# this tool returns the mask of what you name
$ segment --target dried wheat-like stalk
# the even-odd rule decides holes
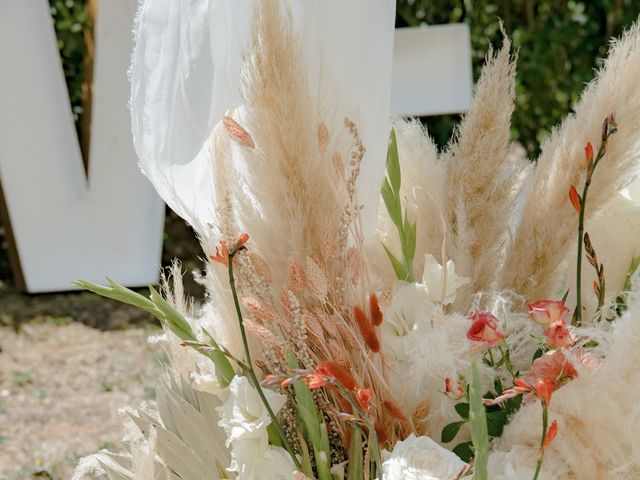
[[[294,29],[290,13],[278,0],[265,0],[257,3],[251,42],[241,80],[241,90],[244,106],[225,119],[225,127],[230,136],[238,145],[234,150],[234,164],[226,173],[234,178],[230,185],[240,223],[251,233],[253,250],[274,265],[274,288],[278,289],[287,284],[286,269],[279,268],[292,257],[301,262],[321,251],[322,229],[328,215],[335,211],[330,223],[337,224],[344,200],[336,196],[337,175],[330,160],[339,126],[326,124],[321,117],[321,99],[314,98],[308,87],[306,70],[301,57],[299,37]]]
[[[445,214],[450,230],[448,237],[447,254],[455,260],[457,270],[462,274],[471,278],[471,282],[458,296],[457,307],[463,310],[469,306],[470,293],[491,290],[496,276],[497,261],[501,256],[507,236],[513,204],[520,187],[525,166],[524,161],[519,164],[510,163],[510,121],[514,106],[515,86],[515,65],[510,56],[510,41],[505,37],[503,47],[495,56],[490,51],[475,91],[474,99],[469,111],[458,128],[456,135],[444,157],[446,172]]]
[[[614,194],[626,186],[637,175],[640,165],[640,96],[637,91],[637,80],[640,76],[640,25],[635,25],[619,39],[612,42],[609,56],[596,78],[585,90],[572,116],[568,117],[543,145],[541,154],[531,182],[522,213],[521,219],[509,248],[499,286],[506,289],[510,288],[529,298],[545,298],[553,294],[558,286],[558,275],[565,260],[575,245],[578,218],[567,197],[570,185],[582,186],[586,173],[584,146],[589,141],[598,146],[603,119],[613,112],[619,125],[618,133],[609,139],[605,156],[593,179],[587,204],[586,220],[600,211]]]

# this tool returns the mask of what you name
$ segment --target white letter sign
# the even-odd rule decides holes
[[[130,118],[127,106],[129,86],[126,74],[130,58],[132,22],[137,4],[137,0],[105,0],[100,2],[96,25],[92,125],[88,170],[86,176],[75,130],[47,0],[0,0],[0,178],[26,289],[30,292],[68,290],[72,281],[82,279],[102,282],[106,274],[129,286],[139,286],[157,281],[160,265],[164,206],[138,169],[130,132]]]

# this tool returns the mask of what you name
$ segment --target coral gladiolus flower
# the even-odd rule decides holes
[[[333,361],[327,361],[319,364],[313,372],[312,376],[317,375],[326,377],[337,380],[342,386],[348,390],[352,390],[356,388],[356,383],[353,377],[343,368]]]
[[[577,370],[561,351],[556,351],[544,355],[533,362],[531,370],[525,374],[522,378],[514,378],[514,387],[503,391],[505,392],[494,400],[488,400],[484,402],[490,405],[494,405],[522,394],[526,395],[525,400],[530,401],[533,397],[537,397],[548,405],[551,399],[552,393],[570,380],[578,376]],[[580,360],[581,363],[588,363],[584,361]]]
[[[550,380],[544,379],[538,382],[536,386],[536,395],[547,407],[550,403],[551,399],[553,393],[557,387],[555,383]]]
[[[574,185],[571,185],[569,191],[569,198],[573,206],[578,213],[580,213],[581,209],[581,199]]]
[[[573,345],[574,341],[572,336],[564,320],[562,319],[549,324],[543,333],[548,344],[551,349],[556,349],[567,348]]]
[[[453,400],[458,400],[464,397],[465,391],[460,380],[454,382],[451,378],[447,377],[445,380],[445,389],[444,394]]]
[[[558,387],[570,380],[578,376],[578,372],[572,364],[561,351],[556,351],[544,355],[534,361],[531,369],[526,376],[527,378],[544,379],[554,382]]]
[[[585,156],[587,164],[588,165],[592,164],[594,154],[593,147],[590,141],[585,146]]]
[[[305,381],[310,389],[315,389],[323,387],[329,384],[334,378],[315,371],[307,377],[306,377]]]
[[[370,407],[370,403],[372,392],[370,389],[359,388],[356,392],[356,400],[361,409],[365,412],[369,412],[368,411]]]
[[[497,318],[488,312],[476,312],[470,317],[473,323],[467,333],[467,338],[472,341],[484,343],[483,344],[488,347],[492,347],[496,345],[506,337],[499,329]]]
[[[229,266],[229,252],[228,247],[226,241],[220,241],[220,248],[216,247],[215,255],[210,255],[209,258],[213,261],[221,264],[228,268]]]
[[[558,432],[558,425],[557,420],[554,420],[549,428],[548,428],[543,445],[542,446],[542,450],[545,451],[550,445],[556,437]]]
[[[560,320],[564,319],[569,310],[565,305],[563,301],[544,300],[540,300],[528,305],[528,313],[531,320],[540,325],[544,326]]]
[[[241,234],[236,244],[235,249],[236,250],[240,249],[242,247],[248,242],[249,238],[249,234],[245,232],[246,233]]]

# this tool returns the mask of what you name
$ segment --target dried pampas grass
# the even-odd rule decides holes
[[[510,121],[514,106],[515,88],[515,65],[510,56],[511,42],[505,37],[501,50],[495,55],[490,51],[477,86],[470,110],[458,128],[456,135],[444,157],[446,172],[445,213],[450,230],[447,252],[449,256],[455,260],[458,271],[471,279],[470,284],[461,290],[457,304],[463,309],[469,306],[470,293],[493,290],[496,271],[496,259],[501,257],[508,233],[513,204],[528,166],[526,161],[510,162]]]
[[[602,121],[609,114],[614,113],[620,130],[610,138],[606,153],[594,176],[587,203],[586,219],[603,209],[611,198],[634,179],[640,168],[640,96],[637,91],[636,79],[640,78],[640,25],[636,24],[619,39],[612,41],[609,57],[593,82],[588,85],[575,109],[575,114],[568,117],[543,145],[534,174],[530,180],[520,222],[509,247],[499,284],[499,288],[512,289],[530,299],[550,297],[558,287],[559,275],[567,257],[575,246],[578,219],[567,197],[570,185],[582,186],[585,178],[586,168],[584,148],[589,140],[596,149],[600,142]]]
[[[253,35],[241,81],[241,92],[244,106],[232,112],[224,120],[225,129],[232,141],[233,165],[227,163],[225,172],[236,212],[238,225],[252,234],[252,250],[274,265],[284,265],[292,257],[301,262],[321,251],[322,229],[328,219],[337,230],[346,199],[335,188],[341,182],[332,160],[338,138],[344,139],[347,133],[342,125],[326,125],[321,99],[314,97],[309,90],[306,68],[301,57],[299,37],[293,26],[290,12],[277,0],[267,0],[258,3],[255,13]],[[284,286],[286,277],[274,278],[275,286]],[[219,154],[214,147],[213,155]],[[279,273],[285,269],[274,269]]]

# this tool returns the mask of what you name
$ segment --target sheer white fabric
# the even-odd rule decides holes
[[[130,73],[132,86],[131,100],[132,130],[141,168],[170,207],[192,224],[210,222],[214,215],[211,203],[213,186],[207,139],[215,125],[230,106],[240,106],[239,81],[243,55],[248,44],[254,0],[141,0],[134,35],[135,45]],[[395,0],[292,0],[288,2],[300,34],[312,92],[322,91],[335,99],[336,115],[350,116],[357,122],[367,150],[360,179],[360,198],[365,207],[363,214],[365,231],[373,232],[385,162],[389,123],[391,68],[395,12]]]

